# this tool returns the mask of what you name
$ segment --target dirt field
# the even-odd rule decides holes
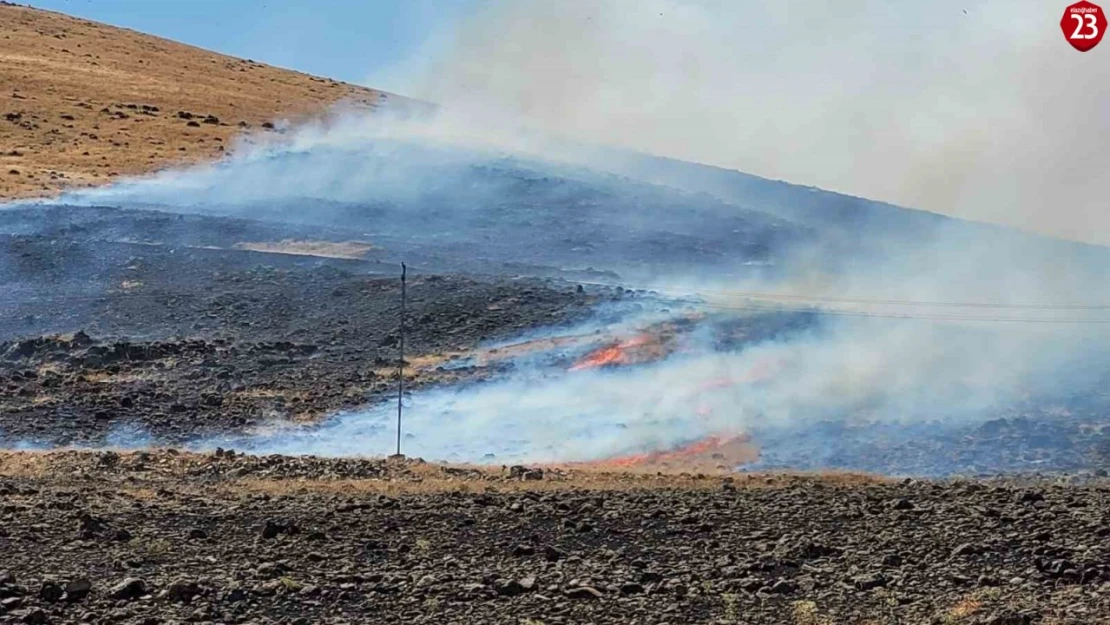
[[[510,467],[480,471],[400,461],[258,458],[220,451],[206,456],[153,450],[139,453],[6,454],[0,457],[0,542],[7,571],[0,573],[0,621],[119,623],[215,622],[226,623],[625,623],[946,624],[1103,623],[1110,607],[1105,484],[1065,487],[1045,482],[942,483],[879,480],[860,477],[637,475]]]
[[[0,199],[50,195],[66,187],[102,184],[115,177],[148,173],[174,165],[217,159],[229,154],[233,137],[247,129],[266,131],[263,126],[317,115],[339,101],[358,107],[375,107],[391,96],[378,91],[239,59],[124,29],[36,9],[0,4]]]

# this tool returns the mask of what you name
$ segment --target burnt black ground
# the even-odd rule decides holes
[[[226,216],[98,207],[53,206],[0,211],[0,437],[7,444],[63,445],[153,441],[178,444],[203,436],[229,434],[276,420],[312,420],[382,399],[394,392],[399,312],[398,260],[410,264],[410,356],[419,357],[466,350],[483,341],[517,338],[533,329],[569,324],[591,317],[600,305],[621,301],[633,313],[638,300],[658,301],[655,296],[590,285],[599,282],[619,283],[619,275],[602,268],[573,268],[509,262],[509,250],[530,246],[503,237],[468,254],[456,244],[437,247],[434,231],[409,238],[403,231],[377,237],[364,219],[340,228],[334,221],[354,207],[333,206],[330,225],[253,220]],[[908,475],[976,475],[1003,472],[1088,472],[1110,470],[1110,396],[1095,391],[1003,408],[985,422],[938,421],[913,425],[815,420],[801,428],[753,432],[764,451],[759,470],[836,468]],[[388,241],[359,258],[327,258],[235,249],[242,242],[278,242],[285,240],[339,242],[354,240]],[[685,258],[706,258],[723,252],[719,242],[679,236],[671,240],[650,229],[638,232],[641,254],[665,259],[668,246],[677,246]],[[722,350],[766,336],[757,319],[721,316],[717,323]],[[537,246],[531,260],[566,259],[578,243],[556,239]],[[816,314],[769,316],[771,334],[783,326],[807,326],[820,322]],[[409,389],[456,379],[458,372],[447,375],[420,374]],[[602,261],[614,252],[593,245],[594,259]],[[460,375],[486,375],[492,372],[465,371]]]
[[[166,623],[170,622],[377,623],[804,623],[1070,624],[1102,622],[1110,607],[1107,509],[1110,491],[1104,482],[1068,486],[1041,481],[941,482],[886,482],[848,477],[646,476],[507,469],[488,473],[394,461],[261,458],[157,453],[70,453],[7,455],[0,459],[0,540],[4,561],[0,582],[0,622]]]
[[[225,432],[276,419],[314,420],[338,409],[362,405],[395,388],[400,316],[399,266],[370,260],[321,258],[203,246],[128,241],[119,231],[113,241],[66,232],[0,237],[0,267],[3,271],[5,295],[0,307],[0,434],[11,442],[47,444],[102,444],[108,435],[141,432],[163,441],[184,441],[204,433]],[[411,357],[469,349],[481,342],[518,336],[533,328],[573,323],[590,315],[597,304],[623,297],[605,288],[579,289],[576,283],[549,278],[431,273],[417,264],[408,279],[407,355]],[[223,233],[229,237],[268,241],[281,233],[264,231]],[[130,224],[134,232],[159,233],[140,219]],[[422,376],[411,387],[433,381]],[[305,235],[294,229],[284,235]]]

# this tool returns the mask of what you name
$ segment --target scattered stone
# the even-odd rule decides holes
[[[888,579],[880,573],[857,576],[852,579],[853,584],[858,590],[866,591],[878,588],[884,587],[888,584]]]
[[[45,581],[41,586],[39,592],[39,599],[46,603],[54,603],[60,601],[63,597],[65,592],[62,586],[56,582],[52,581]]]
[[[502,596],[511,597],[517,596],[523,594],[525,590],[522,584],[515,580],[509,580],[507,581],[503,581],[496,586],[497,593]]]
[[[796,590],[796,586],[788,580],[784,579],[778,579],[769,589],[770,594],[793,594]]]
[[[144,580],[137,578],[126,578],[115,585],[111,587],[108,594],[110,598],[117,600],[132,600],[137,599],[147,594],[147,587]]]
[[[45,625],[50,622],[46,612],[40,608],[34,608],[22,617],[22,622],[28,625]]]
[[[161,596],[172,601],[187,602],[200,593],[199,585],[195,582],[190,580],[178,579],[165,588],[160,595]]]
[[[621,595],[631,595],[643,593],[645,589],[641,584],[633,582],[629,582],[621,585],[620,588]]]
[[[969,543],[963,543],[953,550],[952,555],[956,557],[978,554],[980,550],[976,545]]]
[[[0,615],[17,609],[21,607],[23,603],[23,597],[8,597],[10,598],[0,599]]]
[[[599,599],[603,597],[603,593],[597,589],[589,586],[578,586],[567,590],[565,594],[568,598],[575,599]]]
[[[70,602],[79,602],[84,600],[90,593],[92,589],[92,582],[86,578],[78,578],[67,583],[65,587],[65,599]]]

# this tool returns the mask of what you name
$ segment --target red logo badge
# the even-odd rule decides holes
[[[1100,42],[1107,27],[1107,18],[1102,8],[1095,4],[1086,0],[1082,0],[1067,7],[1060,22],[1061,28],[1067,41],[1076,49],[1083,52],[1093,49]]]

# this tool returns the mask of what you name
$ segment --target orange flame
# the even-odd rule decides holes
[[[627,365],[655,361],[667,355],[670,351],[669,336],[655,335],[649,333],[643,333],[631,338],[606,345],[591,352],[570,367],[568,371],[576,371],[614,365]]]
[[[720,465],[730,467],[752,459],[756,454],[747,435],[718,436],[712,435],[697,441],[669,450],[654,451],[624,455],[597,461],[580,463],[578,464],[607,468],[627,468],[653,466],[672,466],[694,468]]]

